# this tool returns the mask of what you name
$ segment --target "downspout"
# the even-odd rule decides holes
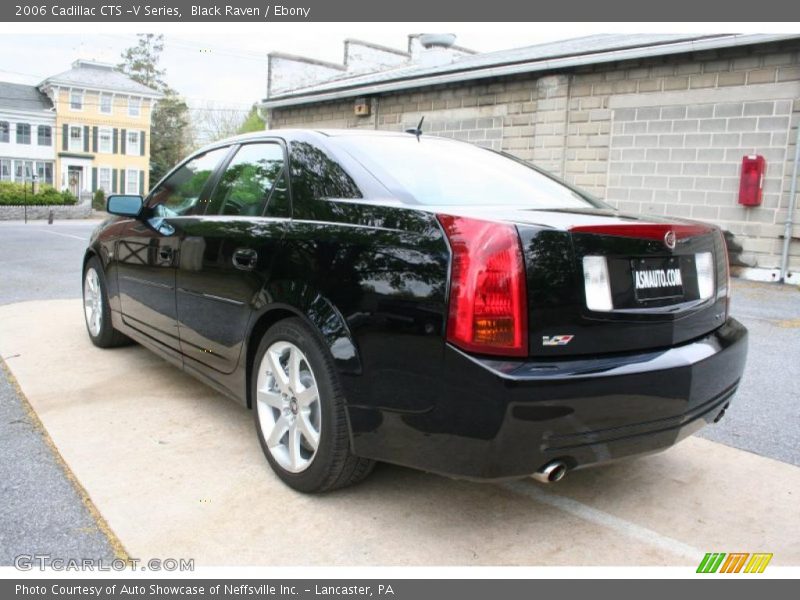
[[[785,223],[784,240],[781,264],[781,274],[780,281],[785,284],[788,273],[789,263],[789,253],[793,230],[794,221],[793,219],[796,206],[798,171],[800,167],[800,120],[797,126],[797,136],[795,144],[795,155],[790,190],[787,219]]]

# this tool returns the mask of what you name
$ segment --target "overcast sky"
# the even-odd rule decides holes
[[[210,101],[219,105],[247,107],[264,96],[266,91],[266,55],[271,51],[280,51],[341,63],[343,59],[343,42],[345,38],[361,39],[405,50],[408,34],[431,30],[457,33],[457,44],[483,52],[528,45],[575,36],[549,31],[547,25],[531,24],[526,28],[511,32],[499,25],[455,24],[450,26],[423,24],[305,24],[261,24],[257,36],[245,30],[233,33],[229,26],[218,24],[219,33],[165,33],[165,49],[161,59],[168,83],[191,101],[193,105]],[[3,32],[0,36],[0,80],[31,84],[36,84],[46,77],[67,70],[75,58],[85,58],[114,63],[119,62],[121,51],[136,42],[136,33],[78,34],[18,34]]]

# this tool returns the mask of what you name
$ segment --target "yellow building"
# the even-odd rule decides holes
[[[161,94],[135,81],[118,71],[113,65],[84,60],[76,60],[69,71],[45,79],[38,87],[53,103],[56,120],[54,136],[55,164],[54,186],[77,193],[103,190],[107,193],[127,193],[144,195],[149,188],[150,124],[153,107]]]

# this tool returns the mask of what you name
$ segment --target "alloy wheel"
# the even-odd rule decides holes
[[[86,321],[89,331],[93,337],[99,336],[102,328],[102,291],[100,285],[99,276],[96,270],[91,267],[86,271],[84,283],[84,308]]]
[[[291,473],[299,473],[307,469],[313,461],[319,447],[322,416],[317,382],[305,354],[295,345],[286,341],[278,341],[268,347],[259,366],[256,394],[258,406],[258,423],[271,455],[282,468]]]

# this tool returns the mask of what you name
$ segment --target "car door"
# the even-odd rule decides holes
[[[239,146],[216,182],[205,215],[191,218],[185,223],[179,266],[177,272],[177,312],[180,334],[181,350],[185,357],[224,373],[231,373],[238,364],[248,323],[254,307],[263,300],[259,296],[269,278],[273,260],[291,212],[285,174],[286,154],[283,143],[276,140],[246,143]]]
[[[207,196],[215,170],[231,149],[227,147],[213,150],[193,157],[175,170],[153,190],[146,200],[142,217],[132,220],[123,227],[116,245],[117,278],[120,296],[120,307],[124,323],[167,347],[178,351],[180,347],[175,296],[175,279],[184,222],[189,216],[205,209],[203,201]]]

